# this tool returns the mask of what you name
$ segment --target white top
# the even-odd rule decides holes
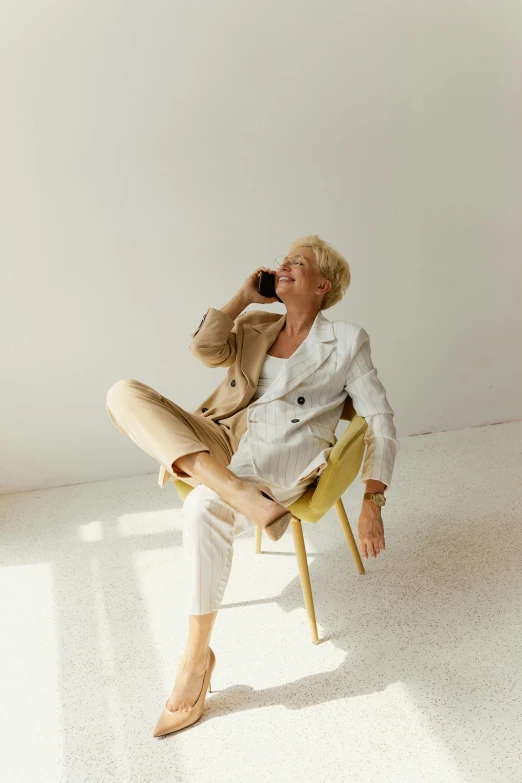
[[[284,358],[276,357],[267,354],[261,369],[257,387],[251,400],[256,400],[266,392],[272,384],[279,372],[284,362],[288,360]]]

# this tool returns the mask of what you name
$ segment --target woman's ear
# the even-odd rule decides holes
[[[318,287],[319,290],[321,294],[326,294],[331,288],[331,281],[325,278],[326,279],[322,279]]]

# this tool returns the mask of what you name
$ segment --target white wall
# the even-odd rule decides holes
[[[374,360],[395,412],[398,436],[459,428],[521,418],[520,313],[522,229],[522,131],[520,93],[522,10],[520,3],[485,0],[310,1],[294,0],[175,2],[124,0],[4,0],[0,9],[0,201],[1,317],[0,493],[158,471],[158,464],[113,427],[105,410],[106,391],[118,378],[138,378],[192,411],[226,372],[204,368],[189,352],[190,335],[209,306],[222,307],[252,269],[285,252],[291,239],[304,233],[318,233],[347,254],[354,279],[343,302],[324,314],[363,325],[371,335]]]

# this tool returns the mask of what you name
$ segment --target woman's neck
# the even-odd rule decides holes
[[[285,323],[283,330],[288,337],[295,337],[309,332],[315,320],[319,310],[294,310],[287,308]]]

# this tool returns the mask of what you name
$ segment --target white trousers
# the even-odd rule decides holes
[[[199,483],[185,499],[182,513],[183,531],[183,548],[186,609],[188,614],[198,615],[210,613],[220,608],[231,571],[234,539],[254,526],[252,522],[228,504],[214,491]],[[292,488],[286,488],[270,483],[255,475],[251,462],[246,432],[228,468],[244,481],[248,481],[269,489],[280,503],[289,505],[300,497],[314,477],[305,483]]]

